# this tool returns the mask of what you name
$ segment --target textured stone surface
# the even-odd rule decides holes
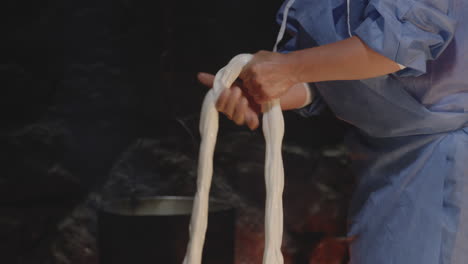
[[[2,232],[13,241],[2,248],[11,252],[25,249],[28,254],[22,261],[27,264],[27,258],[50,260],[59,263],[97,263],[96,228],[96,213],[102,201],[133,197],[137,198],[158,195],[192,195],[194,190],[196,162],[190,137],[173,136],[162,139],[139,139],[119,156],[103,186],[97,189],[76,206],[76,201],[60,203],[56,200],[67,196],[59,192],[52,201],[46,201],[33,208],[29,202],[22,202],[30,208],[9,207],[2,219]],[[283,149],[286,174],[286,183],[284,196],[285,214],[285,231],[284,252],[291,263],[299,263],[308,256],[322,236],[342,236],[344,231],[346,206],[351,188],[352,178],[340,157],[324,157],[319,150],[312,151],[286,142]],[[263,218],[264,184],[263,180],[264,142],[259,133],[236,132],[220,137],[215,160],[215,174],[213,179],[212,196],[230,204],[238,210],[237,230],[236,263],[256,263],[263,255]],[[53,171],[53,175],[63,175],[64,180],[71,177],[56,165],[44,171]],[[51,178],[49,182],[60,190],[68,185],[58,185],[61,178]]]

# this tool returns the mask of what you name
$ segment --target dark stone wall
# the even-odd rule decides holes
[[[206,89],[196,82],[195,75],[197,71],[215,72],[233,56],[242,52],[254,52],[260,49],[271,49],[277,29],[274,17],[281,1],[176,1],[172,2],[152,1],[86,1],[6,1],[0,12],[0,26],[3,33],[0,68],[3,93],[0,97],[2,124],[0,132],[2,141],[11,152],[18,152],[2,157],[6,164],[16,164],[22,155],[32,155],[32,147],[42,158],[59,159],[61,164],[87,186],[104,177],[118,154],[137,137],[163,135],[169,132],[177,119],[196,119]],[[320,132],[315,123],[318,119],[308,123],[293,114],[288,116],[288,133],[296,140],[298,134],[304,135],[305,142],[309,142],[308,137],[323,137],[332,142],[340,137],[341,133],[329,133],[341,129],[340,123],[326,133]],[[319,125],[330,124],[329,117],[319,119]],[[24,166],[19,165],[14,171],[25,170]],[[237,129],[230,123],[225,130]],[[36,141],[34,146],[24,140]]]

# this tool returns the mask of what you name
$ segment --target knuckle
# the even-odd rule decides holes
[[[241,91],[240,87],[236,86],[234,86],[231,88],[232,92],[236,94],[241,92]]]
[[[255,80],[256,83],[259,89],[263,89],[264,87],[265,80],[264,79],[261,75],[260,75],[256,77]]]
[[[257,78],[259,77],[255,76],[257,75],[255,74],[259,72],[261,68],[260,64],[256,63],[257,64],[253,64],[250,68],[251,74],[252,72],[252,77]]]
[[[222,100],[218,99],[215,104],[215,106],[217,110],[221,110],[221,101]]]
[[[219,96],[217,102],[218,103],[222,102],[227,96],[228,91],[227,93],[227,91],[223,91]]]
[[[249,102],[248,102],[247,98],[243,97],[241,103],[241,105],[244,109],[247,108]]]
[[[215,105],[215,106],[218,111],[222,111],[223,109],[222,110],[223,106],[222,108],[223,105],[221,100],[218,100]]]
[[[236,89],[234,89],[232,97],[234,98],[232,99],[238,99],[242,94],[242,92],[240,88],[236,87]]]
[[[227,105],[224,110],[226,115],[230,117],[232,117],[232,111],[230,105]]]

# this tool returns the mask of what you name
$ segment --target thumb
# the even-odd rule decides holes
[[[211,88],[213,87],[214,79],[214,75],[207,73],[201,72],[197,74],[197,78],[199,82],[205,86],[209,87],[207,88]]]

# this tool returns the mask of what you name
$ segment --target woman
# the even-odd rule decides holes
[[[356,129],[349,141],[359,179],[350,208],[349,235],[353,240],[350,246],[351,264],[459,264],[468,262],[468,28],[468,4],[463,0],[296,0],[289,9],[286,2],[280,10],[279,17],[288,10],[287,30],[291,38],[282,49],[282,53],[259,51],[241,73],[242,82],[225,91],[218,100],[217,108],[239,125],[245,124],[253,130],[258,126],[257,105],[279,96],[283,110],[302,108],[298,111],[305,116],[316,114],[326,103],[338,117],[354,125]],[[212,75],[201,73],[198,79],[209,87],[212,83]]]

